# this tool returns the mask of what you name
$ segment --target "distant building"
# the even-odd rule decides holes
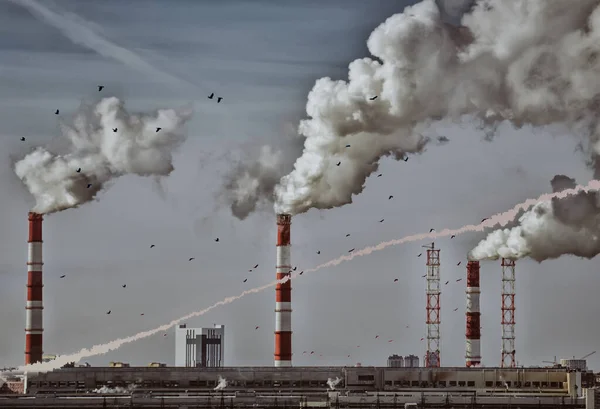
[[[561,358],[560,363],[561,366],[571,370],[583,371],[587,371],[587,361],[584,359],[562,359]]]
[[[175,331],[175,366],[182,367],[224,367],[224,326],[215,324],[213,328],[187,328],[186,324],[182,324],[177,327]]]
[[[117,368],[121,368],[130,367],[130,365],[129,363],[119,362],[112,362],[112,360],[109,364],[109,367]]]
[[[400,368],[404,367],[404,358],[399,355],[395,354],[388,357],[387,366],[388,367],[396,368]]]
[[[416,368],[420,366],[419,363],[419,357],[415,355],[409,355],[404,357],[404,367],[411,368]]]

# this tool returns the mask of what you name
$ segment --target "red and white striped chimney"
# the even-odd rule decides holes
[[[291,305],[291,279],[284,283],[278,283],[276,286],[276,307],[275,312],[276,318],[275,341],[274,367],[292,367],[292,350]],[[277,253],[276,276],[278,280],[291,276],[291,245],[290,241],[291,215],[287,214],[277,214]]]
[[[479,261],[468,261],[467,266],[466,290],[467,298],[466,323],[466,367],[479,366],[481,363],[480,338],[480,303],[479,299],[480,293],[480,266]]]
[[[27,266],[28,270],[26,312],[26,329],[25,364],[31,364],[42,361],[43,349],[43,285],[42,268],[43,264],[42,251],[42,229],[43,215],[32,212],[28,214],[29,225],[28,258]]]

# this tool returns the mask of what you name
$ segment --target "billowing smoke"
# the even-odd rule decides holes
[[[219,375],[218,379],[218,383],[216,387],[213,389],[216,391],[224,389],[228,386],[228,383],[226,379]]]
[[[535,126],[564,123],[579,131],[583,123],[594,155],[600,153],[598,116],[600,108],[600,9],[598,0],[578,0],[576,8],[570,0],[482,0],[474,4],[456,1],[453,10],[471,9],[462,18],[461,28],[445,23],[435,0],[425,0],[389,18],[370,35],[367,44],[373,58],[358,59],[349,65],[348,81],[336,81],[330,78],[319,79],[309,95],[306,110],[308,118],[300,122],[299,131],[305,138],[303,155],[297,160],[291,173],[283,178],[275,189],[277,213],[302,213],[311,208],[327,209],[350,203],[353,196],[362,192],[367,177],[376,170],[382,156],[400,157],[423,150],[428,140],[420,135],[432,122],[445,118],[478,120],[492,127],[507,119],[517,126],[528,124]]]
[[[337,377],[335,379],[329,378],[328,377],[327,384],[329,386],[330,390],[335,390],[335,387],[341,382],[341,378]]]
[[[187,108],[178,110],[170,109],[163,109],[151,114],[131,114],[126,111],[123,102],[116,98],[112,97],[103,99],[94,106],[83,106],[75,117],[72,125],[61,125],[63,135],[69,143],[68,153],[64,154],[56,154],[42,147],[37,148],[15,164],[15,173],[22,180],[36,200],[35,212],[47,214],[79,206],[94,199],[99,191],[110,181],[125,174],[134,174],[142,176],[167,176],[174,170],[172,151],[186,139],[181,128],[191,116],[191,110]]]
[[[485,259],[496,259],[500,257],[514,259],[529,257],[539,262],[569,254],[590,259],[600,253],[600,195],[595,191],[583,192],[578,194],[539,203],[520,217],[516,226],[512,228],[493,231],[470,252],[469,258],[478,260]],[[575,180],[563,175],[557,175],[550,181],[554,192],[560,192],[577,186]]]
[[[102,394],[128,394],[132,393],[135,389],[137,385],[131,385],[127,388],[123,387],[113,387],[103,386],[99,388],[97,388],[92,391],[93,393]]]

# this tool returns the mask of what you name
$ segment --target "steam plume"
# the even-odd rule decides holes
[[[538,202],[555,198],[563,198],[580,192],[600,189],[600,180],[593,180],[584,186],[579,186],[556,193],[543,195],[536,199],[529,199],[510,210],[493,216],[478,225],[467,225],[454,230],[446,229],[437,232],[417,234],[367,247],[349,254],[344,255],[307,270],[303,270],[304,273],[316,272],[324,268],[335,266],[347,261],[379,251],[391,246],[428,239],[432,239],[471,232],[482,231],[486,228],[499,224],[503,226],[512,221],[519,212],[532,206]],[[300,277],[300,272],[296,272],[282,279],[271,282],[262,286],[244,291],[238,295],[228,297],[202,310],[191,313],[156,328],[103,344],[96,345],[89,349],[85,348],[76,353],[69,355],[58,356],[53,360],[49,362],[38,363],[22,366],[16,369],[17,372],[34,373],[51,371],[59,368],[69,362],[78,362],[84,358],[103,354],[119,348],[123,345],[137,341],[163,332],[180,323],[205,314],[222,305],[229,304],[250,294],[258,293],[275,286],[279,283],[284,283],[291,279],[296,279]]]
[[[214,389],[215,391],[224,389],[227,387],[228,383],[226,379],[219,375],[218,378],[218,383],[216,387]]]
[[[341,378],[337,377],[335,379],[329,378],[328,377],[327,384],[331,390],[335,390],[335,387],[341,382]]]
[[[598,192],[580,192],[579,194],[560,199],[556,198],[536,204],[532,209],[524,213],[519,219],[519,225],[510,229],[503,229],[492,232],[473,249],[468,256],[472,259],[496,259],[500,257],[515,259],[526,257],[530,257],[539,262],[549,259],[557,258],[565,254],[569,254],[590,259],[600,253],[600,197]],[[575,180],[563,175],[557,175],[552,179],[551,184],[554,192],[559,192],[576,186]]]
[[[134,174],[142,176],[165,176],[170,174],[173,169],[172,150],[186,139],[180,129],[191,116],[191,111],[187,109],[178,110],[168,109],[159,110],[154,114],[130,114],[125,110],[123,102],[116,98],[104,98],[93,107],[84,106],[76,116],[72,126],[62,125],[63,136],[70,142],[69,152],[64,155],[52,153],[42,147],[37,148],[15,164],[15,173],[25,184],[36,200],[35,212],[47,214],[75,207],[92,200],[96,195],[109,181],[126,174]],[[155,132],[157,127],[163,128],[159,132]],[[76,172],[81,167],[81,173]]]
[[[418,134],[435,121],[445,118],[457,119],[465,115],[483,120],[489,126],[507,119],[517,126],[528,124],[535,126],[563,123],[577,130],[584,122],[593,154],[600,154],[599,129],[600,61],[600,7],[597,0],[579,0],[575,8],[571,2],[562,0],[483,0],[472,5],[466,1],[446,1],[456,10],[472,10],[462,18],[462,27],[458,28],[444,23],[435,0],[423,0],[388,19],[372,32],[366,44],[373,58],[357,59],[349,65],[348,81],[335,81],[329,78],[319,78],[309,94],[306,109],[308,119],[301,121],[298,131],[306,138],[302,156],[296,161],[293,171],[282,179],[276,189],[275,213],[301,214],[311,208],[326,209],[351,203],[352,197],[362,191],[367,177],[376,170],[381,157],[391,155],[399,159],[407,153],[421,152],[428,141]]]

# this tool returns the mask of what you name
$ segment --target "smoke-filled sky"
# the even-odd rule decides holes
[[[306,113],[307,96],[318,78],[347,79],[349,62],[370,55],[366,45],[370,32],[410,2],[342,0],[320,1],[232,1],[221,5],[208,1],[144,1],[143,9],[137,2],[23,1],[0,2],[0,137],[5,147],[0,151],[0,282],[0,366],[22,364],[24,344],[27,212],[36,202],[14,173],[13,164],[37,146],[60,148],[61,123],[69,125],[80,104],[98,102],[97,84],[106,85],[101,95],[118,97],[130,112],[153,113],[157,108],[179,108],[191,102],[195,112],[185,127],[187,139],[173,151],[174,172],[162,181],[130,175],[121,176],[86,205],[47,216],[44,226],[45,310],[45,352],[61,354],[145,330],[274,278],[275,217],[269,211],[252,213],[242,222],[232,215],[222,187],[240,159],[259,157],[265,144],[294,151],[293,131]],[[449,138],[448,144],[431,144],[423,155],[413,156],[406,162],[384,158],[377,173],[367,179],[364,191],[350,205],[325,211],[311,210],[292,219],[293,264],[308,268],[350,250],[408,234],[473,223],[531,197],[553,190],[550,182],[557,173],[585,182],[592,176],[584,155],[576,150],[579,139],[563,126],[516,129],[505,123],[499,125],[492,142],[485,140],[486,134],[468,118],[457,124],[444,120],[422,130],[424,136]],[[425,287],[421,243],[386,250],[294,281],[293,289],[294,362],[298,365],[333,365],[355,363],[382,365],[391,353],[424,355]],[[600,313],[600,307],[592,303],[600,278],[592,262],[568,256],[539,264],[529,259],[517,261],[517,356],[520,363],[533,366],[556,356],[582,356],[595,349],[594,339],[600,335],[589,323]],[[274,291],[267,291],[223,307],[187,324],[194,326],[226,325],[226,365],[271,365],[273,357]],[[467,235],[435,243],[442,249],[442,277],[451,281],[442,292],[442,352],[444,365],[464,365],[464,281],[454,282],[464,276],[466,255],[485,235]],[[482,350],[486,366],[498,365],[500,356],[500,262],[486,261],[482,263]],[[174,336],[156,336],[88,361],[96,366],[118,359],[141,365],[154,361],[174,363]],[[212,92],[225,98],[219,105],[205,97]],[[311,359],[302,355],[302,350],[316,350]],[[598,367],[600,357],[592,356],[589,363]]]

